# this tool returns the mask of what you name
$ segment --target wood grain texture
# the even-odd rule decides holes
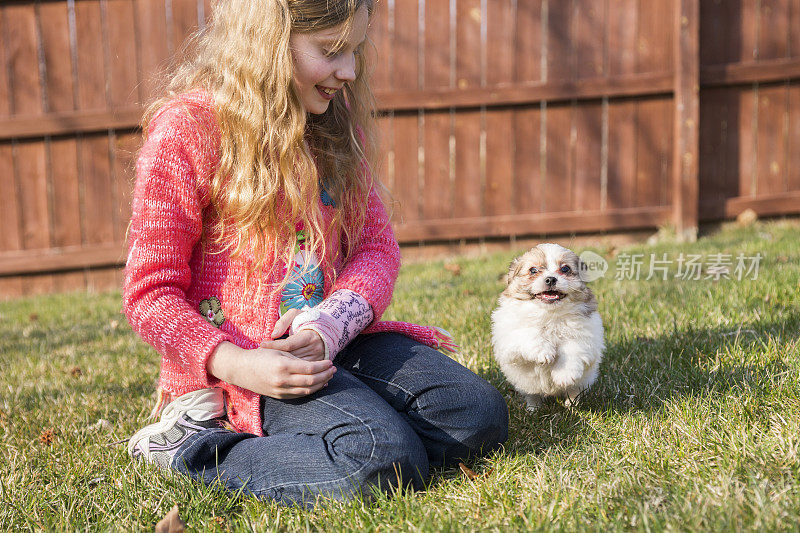
[[[602,202],[601,193],[602,141],[602,107],[600,103],[592,102],[575,105],[575,172],[574,207],[575,211],[595,211],[601,209]]]
[[[758,93],[758,117],[756,159],[757,184],[756,189],[758,195],[773,195],[787,191],[786,176],[787,141],[788,119],[787,113],[788,99],[787,88],[784,84],[779,86],[760,86]]]
[[[43,81],[40,76],[40,33],[35,5],[13,4],[6,7],[4,20],[6,33],[4,42],[8,49],[8,71],[11,107],[13,113],[32,117],[44,115]],[[51,220],[46,163],[47,156],[43,139],[13,143],[12,151],[16,181],[16,199],[20,219],[22,249],[44,249],[51,246]],[[22,291],[27,294],[36,294],[51,291],[53,287],[52,277],[45,277],[23,280]]]
[[[542,2],[538,0],[517,0],[515,18],[515,58],[514,65],[516,82],[533,82],[542,80],[543,33],[542,28]]]
[[[608,115],[608,169],[607,208],[611,210],[632,207],[636,196],[637,157],[638,119],[638,103],[632,99],[609,103]]]
[[[790,191],[800,191],[800,82],[794,82],[789,85],[788,94],[788,145],[786,169],[787,167],[787,189]]]
[[[573,210],[574,200],[574,158],[575,140],[572,135],[572,129],[574,109],[572,105],[562,105],[560,106],[548,106],[546,112],[546,172],[542,194],[543,203],[542,210],[546,212],[565,212]]]
[[[426,112],[423,119],[424,125],[423,139],[424,163],[421,192],[422,216],[426,219],[448,218],[452,215],[451,165],[450,148],[451,126],[451,110]],[[448,0],[433,0],[425,2],[424,65],[423,88],[451,87],[450,8]]]
[[[531,214],[539,212],[541,208],[542,175],[541,170],[542,165],[541,140],[541,109],[539,105],[518,108],[514,114],[515,147],[514,154],[514,172],[515,176],[514,199],[514,213],[523,214]]]
[[[108,79],[110,104],[115,108],[132,106],[143,101],[141,91],[139,75],[141,71],[139,56],[137,52],[135,29],[134,6],[133,0],[108,0],[106,4],[106,16],[107,22],[109,65]]]
[[[514,166],[515,136],[512,109],[499,108],[485,111],[485,137],[486,141],[485,182],[485,213],[489,216],[512,214],[514,206],[515,183]],[[486,81],[490,87],[509,84],[513,81],[515,56],[514,29],[515,3],[511,0],[497,0],[487,11],[487,35],[486,39],[487,55],[491,60],[487,62]]]

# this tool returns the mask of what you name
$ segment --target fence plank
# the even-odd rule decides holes
[[[674,71],[673,61],[674,56],[673,45],[674,40],[673,35],[674,30],[673,23],[675,5],[682,0],[659,1],[655,2],[651,0],[640,0],[639,5],[638,39],[637,52],[638,72],[657,72]]]
[[[109,98],[112,107],[130,107],[142,101],[139,73],[140,69],[139,58],[136,48],[136,37],[134,29],[134,9],[133,0],[107,0],[106,9],[109,55],[110,59],[109,70]]]
[[[796,37],[800,35],[800,0],[790,0],[789,13],[789,26],[788,53],[789,57],[795,58],[800,57],[800,40]]]
[[[789,126],[788,131],[788,154],[786,167],[787,169],[787,189],[791,191],[800,191],[800,83],[794,82],[789,85],[789,118],[788,122]]]
[[[171,10],[172,26],[170,30],[171,41],[169,44],[169,54],[173,57],[173,62],[181,60],[181,54],[188,37],[194,33],[198,28],[198,0],[171,0]]]
[[[739,40],[740,48],[737,54],[729,59],[732,61],[753,61],[758,59],[757,49],[758,43],[758,34],[760,14],[758,7],[761,0],[735,0],[732,4],[740,4],[738,11],[739,17],[730,19],[731,23],[738,25],[741,35]]]
[[[609,103],[608,116],[608,165],[607,208],[611,210],[633,206],[636,189],[637,161],[637,147],[638,103],[632,99]]]
[[[608,76],[627,75],[636,72],[636,43],[638,27],[638,0],[610,0],[608,4],[607,27],[607,49],[608,63],[607,72]]]
[[[0,250],[19,250],[21,246],[21,235],[18,202],[16,196],[17,187],[14,166],[12,144],[8,142],[0,142],[0,190],[7,191],[4,206],[0,211],[0,224],[4,228],[0,235]],[[11,114],[11,92],[9,83],[7,66],[10,62],[10,48],[7,44],[6,14],[7,6],[0,6],[0,60],[4,68],[0,68],[0,121]],[[22,278],[18,277],[0,277],[0,296],[9,297],[16,297],[23,294]]]
[[[579,211],[596,210],[601,209],[601,185],[600,172],[602,164],[601,158],[602,144],[602,108],[600,104],[593,102],[588,103],[582,103],[575,106],[575,122],[574,126],[576,133],[574,208]]]
[[[6,44],[9,48],[9,77],[13,112],[20,115],[41,116],[44,111],[40,71],[39,44],[35,5],[13,4],[6,8]],[[49,210],[45,146],[42,140],[15,143],[13,150],[17,183],[17,190],[22,227],[22,247],[26,249],[48,248],[51,244],[51,223]],[[54,286],[52,277],[47,276],[36,279],[26,279],[23,283],[23,291],[32,294],[50,292]]]
[[[15,192],[17,189],[11,143],[0,143],[0,190],[7,191],[4,208],[0,210],[0,224],[4,228],[0,233],[0,250],[18,250],[22,248],[18,205]],[[16,297],[23,294],[23,286],[21,277],[0,277],[0,297]]]
[[[399,202],[399,215],[403,221],[417,220],[420,215],[419,128],[418,113],[404,115],[395,115],[393,122],[395,185],[395,193]],[[395,21],[393,39],[393,62],[395,66],[393,71],[392,86],[405,89],[419,89],[419,25],[417,9],[410,9],[407,4],[405,9],[395,9],[394,16]]]
[[[546,169],[543,195],[543,212],[566,212],[572,210],[574,190],[573,186],[574,176],[574,143],[572,135],[573,111],[573,105],[561,105],[557,106],[547,106],[546,113]]]
[[[606,3],[593,0],[575,0],[575,12],[576,60],[576,70],[578,78],[592,78],[606,74],[604,57],[606,53],[606,13],[605,9]]]
[[[456,67],[457,85],[460,90],[481,85],[482,72],[481,67],[482,47],[481,30],[481,0],[457,0],[456,23]]]
[[[671,130],[664,125],[669,124],[672,118],[672,109],[671,102],[663,99],[650,99],[640,101],[638,113],[636,191],[634,205],[639,206],[653,206],[666,205],[668,185],[671,177],[669,173],[672,155]]]
[[[122,242],[126,239],[128,225],[131,215],[131,205],[135,176],[135,164],[137,152],[141,144],[141,136],[138,132],[132,133],[116,132],[113,137],[114,147],[113,167],[114,185],[114,196],[116,200],[116,210],[117,214],[113,237],[114,242]]]
[[[698,224],[698,164],[699,146],[698,133],[699,111],[699,0],[676,0],[672,16],[675,39],[674,45],[675,71],[675,90],[673,116],[674,124],[672,195],[676,230],[681,239],[696,240]]]
[[[452,204],[450,158],[451,110],[445,110],[440,112],[425,112],[424,117],[424,174],[422,190],[422,216],[427,219],[448,218],[452,213]],[[451,77],[449,1],[445,0],[425,1],[425,13],[424,88],[449,87]]]
[[[485,194],[485,214],[489,216],[508,214],[513,213],[515,184],[514,167],[515,134],[513,128],[513,110],[508,108],[490,109],[485,112],[486,161]],[[486,67],[486,82],[489,87],[508,84],[513,80],[515,54],[514,35],[510,28],[514,28],[514,2],[510,0],[497,0],[486,13],[487,18],[486,43],[488,60]]]
[[[79,170],[83,186],[82,195],[82,215],[84,222],[84,244],[91,245],[114,242],[115,205],[111,179],[109,132],[79,136]],[[99,0],[84,0],[75,4],[75,18],[77,38],[77,68],[79,75],[78,110],[107,109],[109,101],[105,82],[107,78],[106,67],[98,50],[110,50],[103,34],[101,23],[101,8]],[[113,288],[115,282],[114,271],[104,270],[87,271],[87,286],[91,289]]]
[[[139,77],[142,88],[141,95],[145,103],[155,96],[163,82],[163,75],[167,67],[168,51],[165,4],[163,0],[150,0],[145,2],[139,1],[134,3],[135,10],[134,14],[138,33],[137,46],[140,72]]]
[[[541,167],[542,163],[541,150],[541,108],[537,105],[517,109],[514,114],[515,147],[514,156],[514,171],[515,177],[514,200],[514,212],[521,214],[532,214],[540,211],[542,200],[541,192],[542,186],[542,178]]]
[[[703,219],[723,218],[726,198],[725,181],[738,175],[735,171],[738,158],[732,160],[728,158],[729,135],[737,124],[732,119],[728,104],[729,90],[715,88],[701,91],[700,122],[700,157],[699,164],[700,214]]]
[[[516,75],[514,79],[518,82],[533,82],[542,80],[542,57],[543,53],[542,38],[542,2],[538,0],[517,0],[515,19],[515,60],[514,64]]]
[[[574,79],[575,73],[575,39],[573,33],[573,0],[564,0],[556,2],[548,2],[547,60],[547,80],[555,80]]]
[[[580,212],[572,211],[553,213],[521,214],[492,217],[459,218],[451,220],[423,221],[398,226],[396,234],[401,241],[417,241],[425,239],[453,239],[502,236],[511,235],[523,228],[531,234],[557,234],[635,229],[656,227],[669,222],[671,211],[665,207],[649,207],[624,209],[615,212],[601,211],[592,211]]]
[[[482,157],[481,141],[482,119],[482,111],[470,109],[457,111],[454,118],[455,160],[454,193],[454,216],[459,217],[480,216],[483,212],[483,180],[485,168],[485,161]],[[456,76],[458,88],[462,90],[481,86],[483,76],[481,63],[482,51],[481,25],[482,17],[480,0],[457,0],[456,9]]]
[[[757,146],[756,150],[757,170],[757,181],[756,190],[758,195],[766,194],[770,195],[786,191],[785,177],[786,145],[787,140],[785,134],[787,102],[787,90],[785,86],[761,86],[758,91]]]
[[[69,137],[58,137],[47,140],[50,183],[53,201],[52,208],[53,229],[52,244],[57,247],[81,245],[82,237],[82,221],[80,205],[80,182],[78,174],[77,146],[76,139]],[[39,9],[42,31],[42,47],[46,63],[45,92],[49,112],[63,113],[75,111],[76,96],[73,75],[73,57],[70,39],[69,14],[65,2],[40,3]],[[84,272],[65,272],[54,278],[55,289],[60,291],[82,289],[87,285]]]
[[[732,89],[737,100],[738,120],[739,151],[738,155],[740,172],[739,177],[739,196],[747,197],[756,195],[756,186],[757,172],[755,155],[756,151],[757,131],[753,120],[756,105],[757,91],[749,87]]]
[[[790,38],[789,31],[790,13],[789,0],[760,0],[760,15],[758,21],[760,27],[758,33],[758,60],[784,58],[789,56],[788,42]]]
[[[390,10],[387,2],[377,2],[375,7],[368,33],[370,39],[374,45],[374,49],[368,47],[367,64],[373,69],[371,83],[373,91],[390,90],[391,60],[391,54],[389,20]]]

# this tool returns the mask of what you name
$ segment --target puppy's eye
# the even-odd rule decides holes
[[[529,270],[530,274],[534,275],[538,273],[540,271],[535,267],[531,267]]]
[[[571,273],[572,270],[571,269],[568,265],[563,265],[560,270],[562,273],[567,274]]]

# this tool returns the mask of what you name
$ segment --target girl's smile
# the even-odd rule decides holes
[[[368,22],[368,12],[366,6],[362,6],[355,12],[348,36],[344,34],[344,29],[341,25],[333,28],[307,33],[294,33],[290,38],[293,62],[293,81],[302,105],[308,113],[321,114],[327,111],[329,103],[346,84],[355,80],[357,75],[355,55],[366,37]]]

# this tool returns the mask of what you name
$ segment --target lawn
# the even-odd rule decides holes
[[[797,530],[800,526],[800,301],[800,224],[778,220],[741,228],[729,225],[691,244],[660,243],[619,248],[600,246],[591,249],[611,262],[605,276],[592,283],[606,328],[607,348],[599,380],[574,409],[553,401],[534,414],[526,411],[491,357],[489,316],[503,283],[499,280],[514,252],[404,266],[387,317],[441,326],[452,332],[462,348],[454,357],[493,383],[506,397],[510,411],[510,437],[502,451],[469,464],[478,475],[473,480],[458,470],[436,471],[426,491],[332,505],[309,512],[230,495],[145,467],[132,465],[119,442],[143,424],[152,402],[159,361],[154,351],[135,337],[120,312],[120,293],[48,296],[0,302],[0,530],[150,529],[174,504],[193,530],[449,531],[492,530]]]

